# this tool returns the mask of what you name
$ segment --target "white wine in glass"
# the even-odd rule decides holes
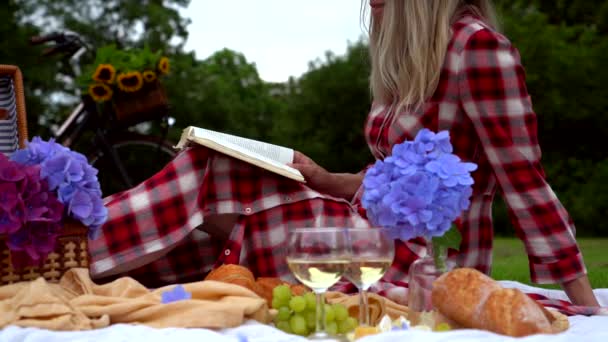
[[[288,241],[287,263],[294,276],[305,285],[312,289],[316,296],[315,332],[307,338],[314,340],[341,341],[344,339],[331,337],[325,330],[325,302],[324,293],[341,278],[350,261],[349,245],[347,239],[345,228],[298,228],[290,231]]]
[[[295,276],[299,280],[314,291],[324,291],[336,283],[341,277],[349,263],[349,259],[328,259],[324,260],[298,259],[288,258],[288,264],[290,269]]]
[[[377,258],[353,257],[345,271],[344,276],[350,280],[357,288],[362,288],[366,290],[382,278],[391,265],[393,260],[390,258]]]
[[[344,272],[344,276],[356,286],[359,292],[359,325],[370,325],[369,318],[369,310],[367,296],[367,290],[375,283],[381,279],[390,267],[394,258],[394,241],[388,237],[382,228],[353,228],[348,230],[349,241],[351,249],[351,261]]]

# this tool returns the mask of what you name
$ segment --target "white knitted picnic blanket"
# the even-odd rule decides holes
[[[214,331],[206,329],[155,329],[144,326],[126,325],[113,325],[104,329],[76,332],[57,332],[31,328],[8,327],[0,331],[0,342],[82,342],[86,341],[131,342],[165,342],[169,341],[194,342],[305,342],[305,338],[287,334],[268,325],[264,325],[253,321],[248,322],[236,328],[219,331]],[[570,327],[567,331],[556,335],[535,335],[522,338],[511,338],[480,330],[457,330],[446,332],[430,332],[418,330],[398,331],[370,336],[357,340],[357,342],[385,342],[406,341],[413,342],[466,341],[493,342],[512,341],[535,342],[570,342],[574,341],[597,342],[608,342],[608,316],[569,316]],[[525,292],[535,292],[549,297],[566,299],[565,295],[562,291],[541,289],[510,281],[501,281],[502,286],[519,288]],[[608,289],[596,289],[595,293],[602,306],[608,306]]]

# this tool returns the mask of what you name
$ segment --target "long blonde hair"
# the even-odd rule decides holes
[[[435,92],[451,35],[450,29],[453,21],[460,12],[468,8],[483,18],[486,23],[496,28],[497,26],[495,11],[491,0],[386,0],[381,21],[376,23],[370,15],[369,32],[371,64],[370,87],[375,101],[385,104],[396,104],[398,110],[410,106],[419,107]],[[362,8],[366,7],[364,2]]]

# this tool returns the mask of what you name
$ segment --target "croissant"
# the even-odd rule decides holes
[[[245,287],[259,295],[260,289],[255,280],[253,273],[246,267],[234,264],[224,264],[219,267],[213,270],[206,276],[204,280],[212,280],[235,284]]]
[[[267,301],[270,308],[272,304],[273,290],[276,286],[285,284],[291,287],[292,294],[299,295],[309,291],[304,285],[298,284],[292,284],[276,277],[260,277],[256,280],[252,272],[247,268],[243,266],[234,264],[224,264],[219,267],[211,271],[205,278],[205,280],[212,280],[230,283],[242,286],[248,288]]]
[[[273,294],[273,290],[276,286],[283,285],[288,285],[290,288],[293,295],[301,295],[305,293],[305,292],[309,292],[308,288],[301,284],[293,284],[276,277],[258,277],[256,281],[259,287],[260,291],[258,294],[259,295],[267,300],[269,307],[272,303]]]
[[[286,283],[290,286],[292,293],[292,294],[297,296],[302,295],[307,292],[311,292],[310,291],[305,285],[299,284],[292,284]]]
[[[270,308],[271,307],[273,294],[273,289],[278,286],[284,283],[280,278],[272,277],[259,277],[256,281],[261,292],[257,294],[266,300]]]
[[[505,335],[519,337],[541,333],[556,333],[568,329],[567,319],[562,314],[550,312],[518,289],[505,289],[499,283],[475,269],[467,268],[459,268],[445,274],[438,278],[433,284],[432,297],[433,304],[440,314],[464,328],[472,328],[486,330]]]

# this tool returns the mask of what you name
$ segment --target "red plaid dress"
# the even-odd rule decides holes
[[[509,212],[518,237],[523,240],[528,254],[532,281],[539,283],[563,282],[582,276],[586,271],[574,237],[574,227],[567,213],[545,180],[541,166],[535,115],[525,86],[524,73],[518,53],[506,38],[492,30],[477,18],[467,15],[454,24],[453,33],[436,92],[419,110],[395,113],[392,106],[373,105],[365,126],[365,135],[372,153],[377,159],[389,155],[392,145],[414,137],[418,130],[425,127],[434,131],[449,130],[455,151],[461,158],[478,164],[470,209],[462,215],[458,223],[463,236],[460,252],[451,256],[459,265],[474,267],[486,273],[490,272],[493,236],[491,206],[496,190],[500,190],[509,208]],[[285,261],[287,230],[293,227],[337,226],[370,226],[359,213],[359,192],[351,202],[321,194],[303,185],[201,147],[185,150],[155,176],[132,189],[108,198],[109,218],[99,238],[90,242],[92,276],[100,278],[118,268],[149,286],[200,280],[214,266],[224,263],[237,263],[248,266],[256,276],[275,276],[294,281]],[[390,289],[391,298],[403,302],[409,265],[427,251],[416,241],[396,241],[396,259],[376,291]],[[208,214],[241,213],[228,241],[219,241],[196,229]],[[350,290],[343,283],[342,290]]]

